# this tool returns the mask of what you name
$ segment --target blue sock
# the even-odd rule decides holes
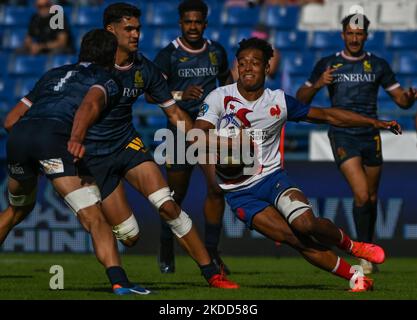
[[[206,223],[205,226],[205,247],[211,250],[217,251],[218,246],[222,227],[222,224],[212,224]]]
[[[219,268],[212,262],[209,264],[204,266],[200,266],[201,271],[205,279],[208,280],[213,276],[216,274],[219,274],[220,272]]]
[[[132,283],[130,283],[125,272],[123,268],[119,266],[114,266],[106,269],[106,273],[112,286],[116,284],[118,284],[122,286],[123,287],[129,287],[127,288],[133,287]]]

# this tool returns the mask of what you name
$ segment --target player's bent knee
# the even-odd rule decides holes
[[[15,195],[8,191],[9,204],[15,207],[22,207],[29,206],[32,205],[33,207],[36,201],[37,188],[34,188],[32,192],[26,195]]]
[[[112,230],[116,238],[117,239],[121,241],[124,245],[129,246],[129,247],[134,245],[138,239],[139,237],[139,227],[137,221],[135,217],[132,212],[131,216],[120,224],[112,227]]]
[[[181,209],[181,211],[178,217],[172,220],[168,220],[166,221],[167,223],[170,227],[172,231],[178,238],[182,238],[184,236],[191,230],[192,226],[192,221],[188,215],[183,211]]]
[[[148,196],[149,200],[156,209],[159,210],[160,208],[165,202],[174,200],[171,194],[169,187],[164,187],[153,193]]]
[[[64,201],[69,207],[76,215],[81,210],[94,205],[101,202],[101,197],[100,192],[97,186],[92,185],[90,186],[83,187],[71,192],[64,197]]]
[[[279,211],[287,220],[290,225],[292,224],[294,220],[309,210],[311,210],[311,205],[302,201],[293,198],[289,195],[289,191],[297,190],[301,192],[300,189],[292,188],[287,190],[277,199],[276,203],[276,207]]]

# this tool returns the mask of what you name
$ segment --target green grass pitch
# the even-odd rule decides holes
[[[125,296],[119,297],[111,293],[105,272],[93,255],[75,254],[29,254],[1,253],[0,258],[0,299],[74,299],[153,300],[175,299],[222,300],[311,299],[417,299],[417,259],[407,258],[389,258],[380,268],[380,272],[374,275],[375,287],[374,292],[358,293],[347,292],[348,282],[316,268],[299,258],[255,257],[232,257],[227,255],[224,259],[234,273],[230,278],[238,282],[242,287],[237,290],[225,290],[209,288],[194,262],[189,257],[181,256],[176,258],[177,273],[165,275],[159,273],[155,256],[123,255],[123,264],[131,280],[152,290],[153,294],[146,296]],[[64,269],[64,290],[50,290],[49,285],[50,278],[54,275],[49,272],[51,265],[61,265]]]

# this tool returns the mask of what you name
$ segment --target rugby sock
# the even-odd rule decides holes
[[[370,223],[368,233],[367,242],[373,242],[373,238],[375,229],[375,226],[377,218],[377,203],[372,203],[371,201],[371,208],[370,213],[371,211],[370,218]]]
[[[129,282],[129,281],[125,272],[123,268],[119,266],[114,266],[106,269],[106,273],[112,286],[116,284],[123,286],[121,287],[126,287],[128,288],[133,287],[133,284]]]
[[[360,207],[354,205],[353,210],[353,214],[355,222],[357,234],[357,237],[358,241],[364,242],[368,241],[368,236],[372,221],[372,206],[371,202],[368,201],[364,206]]]
[[[339,229],[340,232],[342,237],[340,242],[338,246],[338,248],[339,248],[345,251],[350,253],[353,246],[353,243],[349,236],[341,229]]]
[[[335,267],[331,272],[336,275],[345,279],[350,280],[353,274],[354,274],[354,270],[353,269],[351,273],[351,265],[348,263],[342,258],[338,257],[338,259]]]
[[[212,262],[211,263],[207,265],[201,266],[200,267],[202,274],[207,281],[213,276],[220,273],[220,271],[218,267]]]
[[[214,224],[206,223],[205,226],[205,244],[206,248],[210,251],[209,253],[214,251],[215,252],[217,251],[220,235],[221,234],[222,224]]]

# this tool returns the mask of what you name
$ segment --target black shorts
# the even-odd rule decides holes
[[[137,135],[124,147],[110,154],[102,156],[86,156],[84,159],[86,165],[88,169],[93,175],[100,190],[102,199],[104,199],[112,193],[126,173],[127,171],[146,161],[154,161],[153,157],[144,146],[142,141]]]
[[[32,119],[28,120],[21,120],[15,124],[9,135],[6,148],[7,152],[7,164],[9,176],[19,181],[35,178],[42,172],[50,179],[65,176],[90,175],[89,174],[82,162],[74,163],[73,157],[67,150],[67,144],[71,130],[65,123],[56,120],[42,119]]]
[[[367,166],[381,166],[383,161],[381,146],[381,139],[379,133],[374,135],[357,135],[357,136],[349,134],[336,132],[329,132],[328,135],[330,140],[333,153],[336,163],[339,167],[345,161],[351,158],[358,156],[362,158],[362,163]]]

